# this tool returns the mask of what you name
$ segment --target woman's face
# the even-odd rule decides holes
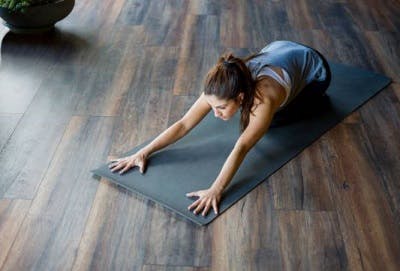
[[[214,95],[205,95],[205,97],[207,101],[212,108],[214,112],[215,117],[219,118],[225,121],[230,119],[237,111],[240,108],[242,99],[242,94],[241,94],[235,99],[231,99],[227,100],[218,98]]]

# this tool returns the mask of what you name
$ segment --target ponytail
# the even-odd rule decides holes
[[[207,95],[214,95],[218,98],[228,100],[233,99],[237,99],[240,93],[243,93],[243,98],[241,108],[240,131],[243,132],[248,125],[250,116],[255,97],[260,97],[255,88],[256,82],[252,77],[252,75],[245,63],[250,57],[244,60],[234,56],[231,52],[220,57],[216,64],[208,73],[205,80],[204,89],[204,93]]]

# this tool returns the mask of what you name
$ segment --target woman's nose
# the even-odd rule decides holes
[[[214,113],[215,117],[219,117],[220,115],[220,113],[216,110],[214,110]]]

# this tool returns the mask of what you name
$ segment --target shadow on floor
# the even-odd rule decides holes
[[[83,37],[81,37],[73,33],[62,31],[56,28],[51,31],[39,34],[15,34],[9,31],[4,36],[1,43],[1,65],[12,63],[25,64],[30,64],[35,63],[38,58],[41,62],[55,64],[74,57],[80,52],[90,47],[89,42]]]

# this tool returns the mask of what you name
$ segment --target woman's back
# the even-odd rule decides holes
[[[323,61],[317,52],[308,47],[292,41],[276,41],[269,44],[246,63],[254,79],[260,76],[264,75],[267,66],[279,67],[286,71],[290,77],[292,89],[288,98],[287,103],[291,102],[300,92],[306,85],[313,81],[323,81],[326,77],[326,70],[324,66]]]

